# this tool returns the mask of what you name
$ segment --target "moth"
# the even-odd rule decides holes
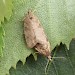
[[[50,44],[47,37],[41,24],[38,18],[37,19],[37,15],[36,17],[33,12],[31,10],[29,11],[28,12],[24,19],[24,33],[27,45],[29,48],[35,48],[35,50],[39,51],[37,52],[45,56],[49,59],[51,60],[51,56],[50,53],[51,55]]]

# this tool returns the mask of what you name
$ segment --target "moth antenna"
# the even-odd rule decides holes
[[[47,70],[50,60],[48,59],[45,69],[45,75],[47,74]]]
[[[65,59],[65,57],[54,57],[48,56],[48,60],[45,68],[45,75],[47,73],[47,69],[50,61],[51,63],[52,61],[52,59]]]
[[[45,69],[45,75],[47,73],[47,69],[50,61],[51,63],[52,60],[50,55],[49,54],[48,59]]]
[[[65,57],[52,57],[52,59],[65,59]]]

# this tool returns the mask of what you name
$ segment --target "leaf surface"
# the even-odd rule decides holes
[[[12,13],[12,0],[0,0],[0,57],[4,56],[3,55],[3,54],[2,50],[4,46],[4,41],[3,43],[4,38],[3,40],[4,31],[3,27],[1,25],[2,25],[1,22],[4,22],[5,17],[8,21]]]
[[[29,9],[30,9],[35,13],[33,14],[37,15],[40,21],[44,28],[46,34],[51,44],[51,50],[54,49],[55,46],[61,42],[65,43],[67,46],[67,48],[69,48],[69,44],[71,40],[71,39],[75,37],[75,20],[74,22],[75,18],[75,16],[74,12],[75,14],[74,8],[75,10],[75,0],[31,0],[33,1],[29,0],[13,0],[13,4],[14,8],[13,10],[13,14],[9,22],[7,24],[7,22],[3,25],[4,27],[4,29],[6,33],[6,35],[4,39],[5,43],[5,47],[3,51],[4,56],[0,60],[0,75],[4,75],[9,73],[8,72],[11,66],[14,66],[15,67],[18,60],[20,60],[24,63],[25,60],[23,60],[32,53],[33,53],[33,50],[28,49],[26,45],[25,44],[25,40],[23,34],[23,23],[22,21],[24,16],[24,12],[26,15]]]
[[[70,43],[70,50],[67,50],[66,46],[65,45],[61,45],[55,49],[55,52],[54,57],[60,57],[58,58],[53,59],[53,61],[49,63],[46,74],[45,74],[45,70],[47,62],[47,59],[42,56],[40,56],[39,54],[38,59],[36,62],[32,56],[31,55],[28,59],[27,57],[27,62],[23,65],[21,61],[18,62],[17,65],[16,69],[12,68],[10,70],[10,75],[71,75],[75,75],[75,40],[71,40],[73,41]],[[62,57],[64,58],[61,58]]]
[[[4,43],[3,39],[4,31],[2,27],[0,27],[0,57],[4,56],[3,55],[2,48],[4,47]]]
[[[4,21],[4,16],[8,21],[10,17],[12,12],[12,0],[0,0],[0,25],[2,21],[3,23]]]

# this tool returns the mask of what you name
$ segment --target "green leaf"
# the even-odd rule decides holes
[[[16,69],[12,68],[10,70],[10,75],[71,75],[75,75],[75,40],[72,40],[71,44],[70,45],[70,50],[67,50],[66,46],[65,45],[61,45],[55,49],[55,53],[56,51],[55,56],[55,57],[59,57],[59,58],[55,58],[52,62],[50,62],[47,69],[47,73],[45,74],[45,68],[47,63],[47,59],[42,56],[40,56],[39,54],[38,59],[36,62],[32,56],[31,55],[28,59],[27,57],[27,62],[23,65],[21,61],[18,62],[17,65]],[[65,57],[63,58],[60,57]]]
[[[53,48],[50,50],[54,49],[54,48],[58,43],[59,45],[61,41],[62,42],[66,44],[69,49],[69,44],[72,38],[75,38],[75,24],[74,26],[75,22],[75,16],[74,12],[75,14],[74,8],[75,10],[75,0],[70,1],[72,0],[46,0],[48,1],[44,0],[31,0],[33,1],[29,0],[24,0],[26,1],[22,0],[21,0],[19,5],[18,0],[16,0],[15,3],[16,5],[18,10],[19,10],[18,14],[19,13],[21,12],[26,14],[30,8],[34,13],[36,15],[37,15],[40,21],[44,28],[45,32],[48,37],[49,40],[51,44],[51,48]],[[24,15],[20,16],[23,17],[23,16]],[[17,4],[16,3],[17,1]],[[17,5],[18,4],[18,7]]]
[[[1,26],[0,28],[0,57],[2,57],[3,56],[2,49],[4,46],[3,38],[4,32],[3,28]]]
[[[0,58],[0,75],[2,75],[9,74],[9,70],[12,65],[15,69],[16,68],[16,64],[18,60],[21,60],[24,64],[25,62],[26,57],[28,57],[31,53],[35,52],[32,50],[27,48],[26,44],[25,43],[24,35],[23,30],[23,22],[22,21],[24,14],[25,11],[23,11],[24,7],[22,7],[22,2],[19,0],[18,2],[15,0],[13,2],[14,6],[13,13],[13,15],[12,15],[10,20],[8,21],[10,22],[4,22],[4,24],[2,25],[5,31],[5,38],[4,36],[5,47],[3,49],[3,56],[4,57]],[[21,8],[19,10],[19,8],[20,7]],[[21,9],[23,10],[20,11],[20,10]],[[2,40],[0,37],[1,41],[2,41]],[[1,43],[0,47],[2,45]],[[20,5],[21,3],[21,7],[20,6]],[[1,29],[0,31],[1,33]]]
[[[0,60],[1,61],[0,64],[0,75],[5,75],[7,73],[8,75],[8,72],[11,66],[16,66],[16,62],[19,60],[21,60],[24,64],[24,59],[32,53],[33,53],[33,50],[28,49],[25,44],[25,40],[23,34],[23,23],[22,21],[24,16],[24,12],[26,14],[30,8],[34,13],[36,15],[37,15],[40,21],[44,28],[45,32],[48,37],[49,40],[51,44],[51,49],[52,47],[51,51],[58,43],[59,45],[61,41],[62,42],[66,44],[69,49],[69,44],[72,38],[75,37],[75,20],[74,22],[75,18],[75,0],[13,0],[13,4],[14,8],[13,10],[13,14],[9,22],[4,24],[4,29],[6,33],[6,35],[4,39],[5,43],[5,47],[3,51],[4,56]]]
[[[12,12],[12,0],[0,0],[0,25],[2,21],[3,23],[4,21],[4,16],[8,21],[10,17]]]
[[[2,58],[3,54],[2,50],[4,45],[3,38],[4,32],[2,27],[1,26],[1,22],[4,22],[4,18],[6,18],[8,21],[10,17],[12,12],[12,0],[0,0],[0,30],[1,28],[0,33],[0,58],[1,56]],[[2,31],[3,31],[3,32],[2,33]]]
[[[75,20],[74,22],[75,18],[75,16],[74,12],[75,14],[74,8],[75,10],[75,0],[69,1],[71,0],[66,1],[68,0],[64,1],[66,0],[46,0],[48,1],[43,0],[37,1],[39,0],[31,0],[33,1],[29,0],[21,0],[21,1],[16,0],[14,1],[16,6],[14,6],[16,10],[20,11],[16,13],[15,11],[16,17],[21,11],[22,15],[20,15],[22,19],[24,13],[26,14],[30,8],[34,13],[34,14],[38,16],[38,17],[41,22],[41,23],[43,26],[45,30],[46,35],[47,35],[49,40],[51,44],[51,49],[52,47],[51,51],[58,43],[59,45],[61,41],[62,42],[66,44],[69,49],[69,44],[72,38],[75,38]],[[17,10],[16,8],[17,6]],[[20,2],[20,5],[19,3]]]

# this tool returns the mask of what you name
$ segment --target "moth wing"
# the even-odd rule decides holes
[[[25,25],[24,30],[24,32],[26,40],[27,45],[29,48],[33,48],[36,44],[36,40],[34,31],[32,27],[30,26],[27,27],[27,25]]]

